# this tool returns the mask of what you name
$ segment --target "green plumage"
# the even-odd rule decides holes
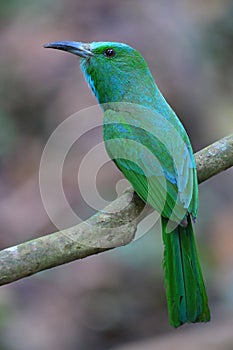
[[[111,158],[129,181],[139,196],[161,214],[163,240],[164,244],[164,263],[166,293],[170,322],[175,328],[187,322],[204,322],[209,321],[210,315],[207,296],[198,257],[192,224],[192,218],[196,218],[198,206],[198,187],[195,163],[192,149],[188,136],[180,121],[159,90],[142,55],[128,45],[111,42],[99,42],[88,44],[84,44],[76,42],[55,42],[45,46],[68,51],[81,57],[81,68],[87,81],[101,106],[104,112],[103,132],[106,150]]]
[[[183,190],[186,195],[190,196],[189,211],[183,208],[177,185],[166,179],[162,176],[165,166],[167,172],[175,173],[175,165],[166,147],[166,141],[161,142],[161,135],[154,131],[150,124],[151,133],[146,130],[146,120],[156,116],[149,110],[145,111],[141,106],[133,107],[133,113],[128,105],[127,109],[130,114],[137,118],[137,123],[131,125],[132,121],[128,114],[127,120],[121,116],[126,115],[125,106],[120,105],[117,111],[109,110],[105,112],[104,133],[105,146],[110,156],[132,185],[140,197],[146,202],[150,203],[157,211],[161,213],[162,231],[164,246],[164,258],[163,265],[165,273],[165,279],[166,293],[170,322],[175,328],[185,323],[206,322],[210,320],[210,315],[207,296],[200,266],[195,242],[190,213],[196,213],[197,191],[197,183],[196,168],[188,167],[185,161],[183,165],[183,172],[189,180]],[[151,158],[141,157],[140,152],[141,144],[157,156],[159,164],[164,164],[160,170],[155,166],[155,170],[151,165],[149,174],[145,174],[142,169],[147,170]],[[144,115],[141,128],[138,127],[140,114]],[[175,222],[187,221],[179,226],[170,221],[172,216]],[[166,232],[170,222],[175,228],[170,232]],[[139,150],[136,143],[132,145],[128,143],[140,139]],[[167,131],[166,138],[170,144],[172,135]],[[178,142],[177,147],[173,146],[178,149],[184,145]],[[125,159],[131,148],[130,159]],[[166,156],[166,163],[162,162]]]
[[[208,306],[208,301],[198,258],[192,225],[190,216],[188,216],[188,223],[187,227],[177,226],[175,230],[171,233],[166,232],[167,219],[162,216],[162,232],[165,249],[164,252],[164,265],[165,277],[166,293],[169,315],[171,324],[175,327],[177,327],[187,322],[207,322],[210,318],[210,314]]]

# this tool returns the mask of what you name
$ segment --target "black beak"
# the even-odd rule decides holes
[[[89,58],[94,55],[91,50],[89,44],[81,43],[82,42],[68,41],[62,41],[60,42],[54,42],[43,45],[45,49],[46,48],[51,48],[66,51],[73,54],[77,55],[83,58]]]

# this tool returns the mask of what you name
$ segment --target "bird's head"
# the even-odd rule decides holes
[[[113,42],[101,42],[85,43],[70,41],[72,42],[66,41],[63,42],[54,42],[44,45],[44,47],[62,50],[78,56],[81,58],[81,68],[87,81],[98,100],[100,104],[111,102],[117,102],[130,100],[131,97],[136,95],[139,89],[142,97],[152,78],[147,63],[139,52],[126,44]]]

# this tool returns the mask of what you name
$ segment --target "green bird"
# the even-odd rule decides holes
[[[157,87],[146,62],[140,53],[126,44],[113,42],[101,42],[85,43],[63,41],[65,42],[53,42],[43,46],[69,52],[81,57],[81,68],[88,83],[104,112],[103,134],[106,150],[117,166],[132,185],[135,191],[144,202],[148,203],[161,214],[162,232],[164,247],[164,259],[163,264],[165,275],[166,296],[171,326],[177,327],[185,323],[206,322],[210,320],[210,314],[207,296],[200,265],[194,235],[193,222],[196,218],[198,206],[198,186],[195,162],[193,153],[189,138],[182,124]]]

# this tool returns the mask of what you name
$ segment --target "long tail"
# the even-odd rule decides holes
[[[186,322],[190,323],[201,322],[206,322],[210,320],[210,313],[208,305],[208,300],[200,266],[196,246],[192,224],[190,216],[189,215],[187,227],[177,226],[174,231],[167,233],[166,230],[168,219],[162,217],[162,230],[164,245],[164,263],[165,277],[166,293],[170,322],[174,327],[178,327]]]

